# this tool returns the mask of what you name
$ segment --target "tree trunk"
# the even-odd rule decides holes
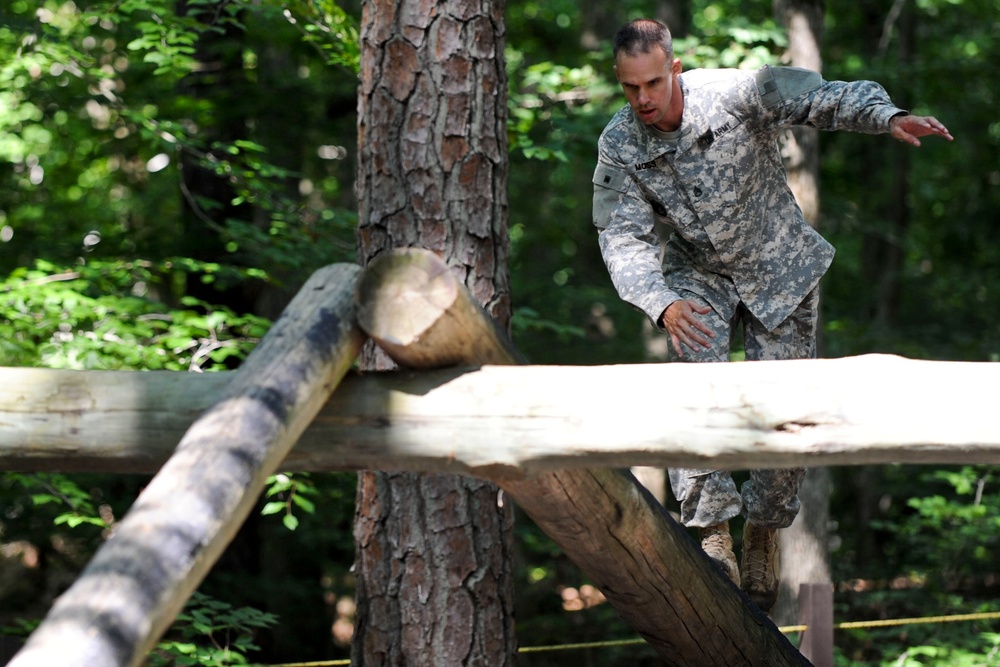
[[[503,2],[385,0],[364,3],[361,24],[361,66],[358,124],[359,261],[364,264],[388,249],[417,246],[435,251],[497,321],[506,327],[510,316],[506,192],[507,164]],[[465,477],[375,472],[360,474],[356,507],[358,614],[351,659],[357,665],[509,665],[514,663],[511,508],[493,484]],[[370,346],[362,355],[362,369],[391,369],[393,365],[383,351]]]
[[[827,468],[810,469],[803,481],[799,496],[802,510],[792,525],[779,533],[781,586],[778,599],[771,615],[779,625],[792,625],[797,619],[799,586],[803,583],[825,583],[830,581],[828,541],[830,472]],[[809,127],[797,127],[783,134],[782,154],[787,172],[788,183],[808,223],[818,230],[820,221],[819,162],[819,130]],[[786,28],[789,44],[784,59],[791,65],[823,72],[821,51],[824,15],[824,0],[774,0],[775,19]],[[822,320],[818,329],[817,348],[822,355]]]
[[[879,264],[881,268],[877,289],[877,303],[875,313],[875,325],[892,330],[898,323],[901,295],[901,276],[904,269],[908,232],[912,220],[907,202],[909,190],[909,170],[912,151],[912,146],[891,142],[888,148],[891,153],[890,163],[893,167],[890,194],[886,215],[889,222],[888,236],[884,240]],[[914,24],[914,12],[907,6],[903,6],[899,18],[899,63],[906,70],[913,58]],[[909,96],[904,92],[896,95],[897,103],[907,109]]]
[[[819,131],[814,127],[797,127],[782,136],[782,155],[788,176],[788,183],[806,219],[814,228],[819,224],[819,189],[818,185],[819,161]],[[774,11],[777,21],[785,27],[790,45],[782,60],[791,65],[822,72],[821,50],[823,26],[823,0],[774,0]]]
[[[211,106],[216,121],[209,127],[201,128],[196,137],[207,153],[217,150],[210,147],[217,143],[226,144],[247,139],[246,81],[242,58],[245,41],[245,31],[230,23],[223,23],[204,33],[198,38],[196,55],[200,66],[179,84],[185,93]],[[173,239],[183,256],[212,260],[226,254],[221,233],[228,218],[251,220],[251,207],[234,205],[234,191],[229,178],[218,173],[201,157],[190,151],[181,151],[179,157],[181,195],[184,212],[184,231]],[[192,278],[185,293],[204,294],[205,288]],[[185,16],[192,9],[190,0],[180,0],[177,9],[178,16]],[[201,20],[209,22],[204,16],[213,16],[215,12],[203,12]],[[225,158],[221,153],[212,157]]]
[[[673,37],[678,38],[686,37],[689,33],[692,17],[691,0],[661,0],[656,4],[655,18],[665,23],[669,28]]]
[[[788,528],[779,532],[781,581],[778,599],[770,614],[775,623],[780,626],[797,624],[798,620],[798,603],[801,584],[832,583],[829,559],[829,541],[831,476],[828,467],[809,468],[799,493],[801,509],[793,524]]]
[[[863,257],[865,276],[876,297],[870,314],[872,329],[879,332],[891,331],[897,324],[901,294],[900,278],[904,268],[907,237],[911,220],[906,200],[909,188],[909,168],[913,147],[890,141],[881,146],[873,146],[870,160],[892,166],[886,203],[874,216],[882,222],[874,222],[864,236]],[[873,59],[887,69],[887,50],[891,42],[898,45],[897,63],[900,71],[905,71],[913,56],[915,19],[909,3],[895,0],[887,10],[884,4],[871,5],[867,35]],[[858,546],[858,565],[865,566],[878,561],[882,553],[878,544],[885,536],[872,526],[872,519],[880,516],[881,484],[884,472],[881,468],[862,467],[851,470],[857,502],[856,542]],[[903,108],[908,108],[910,99],[909,85],[900,85],[893,90],[894,101]]]

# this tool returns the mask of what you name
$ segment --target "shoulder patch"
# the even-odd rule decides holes
[[[620,168],[603,163],[598,163],[594,173],[593,180],[594,185],[610,189],[619,192],[623,192],[627,189],[628,173]]]
[[[790,67],[777,67],[765,66],[756,72],[756,82],[762,105],[766,108],[771,108],[781,103],[817,89],[823,84],[822,75],[814,71],[802,68]]]

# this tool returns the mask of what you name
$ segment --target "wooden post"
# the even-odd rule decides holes
[[[100,548],[75,583],[59,599],[10,665],[16,667],[116,667],[140,665],[227,545],[259,497],[268,476],[274,472],[356,358],[364,339],[355,326],[352,295],[359,268],[353,265],[335,265],[319,270],[309,279],[262,342],[247,359],[233,382],[218,397],[218,402],[192,425],[171,457],[138,498],[118,527],[116,534]]]
[[[595,582],[622,617],[648,641],[669,665],[762,665],[775,666],[808,664],[775,627],[711,564],[685,532],[631,476],[612,469],[577,469],[543,473],[536,477],[506,477],[502,467],[489,475]],[[520,356],[498,328],[486,325],[490,319],[433,253],[412,248],[375,258],[358,283],[358,323],[399,365],[421,368],[452,364],[521,363]]]
[[[799,591],[799,604],[798,619],[800,625],[805,625],[806,629],[801,638],[799,648],[804,657],[810,660],[815,667],[833,667],[834,646],[833,639],[834,632],[833,587],[832,583],[801,584]]]

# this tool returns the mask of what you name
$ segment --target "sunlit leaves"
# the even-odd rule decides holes
[[[276,625],[279,619],[275,615],[248,607],[238,607],[195,591],[165,637],[149,656],[149,666],[154,667],[183,666],[226,667],[249,664],[248,655],[259,649],[254,637],[261,631]]]
[[[357,22],[335,2],[331,0],[268,0],[265,4],[279,10],[288,21],[302,32],[304,40],[317,48],[328,64],[342,67],[353,73],[357,73],[360,66],[360,55]]]
[[[109,522],[95,503],[93,496],[82,488],[74,481],[62,474],[42,473],[5,473],[4,485],[12,485],[20,488],[29,494],[30,502],[36,507],[51,505],[56,507],[53,518],[54,525],[65,525],[71,529],[83,525],[89,525],[104,529],[109,527]]]
[[[159,264],[96,262],[69,268],[40,262],[33,269],[17,269],[0,284],[0,366],[30,365],[77,369],[127,369],[212,370],[235,367],[252,349],[270,326],[266,320],[250,315],[240,315],[224,307],[211,305],[189,296],[181,296],[180,307],[170,307],[147,296],[152,292],[168,288],[170,276],[197,271],[204,281],[235,280],[234,270],[187,260]]]
[[[308,497],[316,497],[319,493],[316,487],[307,474],[300,474],[280,473],[269,477],[264,495],[267,501],[261,510],[262,516],[282,514],[282,523],[289,530],[295,530],[300,524],[296,511],[314,515],[316,511],[316,503]]]
[[[115,11],[101,17],[118,23],[127,21],[139,34],[127,43],[127,49],[140,55],[142,61],[154,65],[154,75],[159,76],[169,74],[179,78],[197,69],[196,46],[202,34],[209,31],[222,32],[230,25],[241,27],[239,14],[244,8],[245,2],[219,2],[212,0],[187,0],[185,13],[178,14],[176,3],[169,0],[123,0],[115,5]]]
[[[508,67],[511,83],[508,126],[510,149],[532,159],[568,161],[566,143],[584,140],[584,135],[577,131],[582,123],[593,131],[609,113],[616,102],[617,87],[598,74],[593,66],[569,67],[548,62],[525,66],[519,52],[508,50]]]

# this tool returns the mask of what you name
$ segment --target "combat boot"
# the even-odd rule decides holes
[[[727,521],[717,525],[700,528],[701,546],[705,553],[720,566],[725,574],[733,581],[736,586],[740,586],[740,573],[735,555],[733,551],[733,542]]]
[[[744,526],[741,570],[742,580],[742,589],[752,601],[764,612],[769,612],[777,599],[779,584],[779,549],[776,529],[759,527],[747,521]]]

